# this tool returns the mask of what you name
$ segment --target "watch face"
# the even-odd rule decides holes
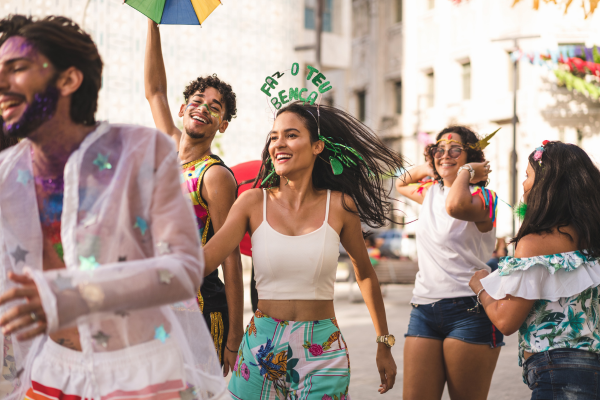
[[[393,335],[389,335],[387,339],[388,345],[391,346],[389,347],[394,346],[395,342],[395,337]]]

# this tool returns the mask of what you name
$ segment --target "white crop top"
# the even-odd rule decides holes
[[[320,228],[310,233],[297,236],[284,235],[274,230],[267,222],[267,193],[263,190],[264,195],[263,208],[263,220],[260,226],[256,229],[251,238],[256,284],[259,299],[270,300],[333,300],[334,294],[334,285],[339,254],[339,247],[340,239],[337,233],[328,223],[331,190],[328,190],[325,220]]]

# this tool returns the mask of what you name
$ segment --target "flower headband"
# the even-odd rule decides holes
[[[483,150],[489,145],[490,141],[494,136],[501,128],[498,129],[481,140],[474,144],[465,144],[461,142],[452,139],[452,133],[448,133],[447,139],[441,139],[436,142],[436,144],[442,142],[446,142],[450,143],[453,142],[458,144],[462,146],[468,147],[477,150]]]
[[[542,143],[542,146],[536,148],[533,157],[534,160],[538,162],[541,167],[542,164],[542,156],[545,150],[545,148],[544,146],[549,142],[548,140],[544,140]]]

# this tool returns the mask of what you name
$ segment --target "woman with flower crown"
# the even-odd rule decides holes
[[[493,134],[480,141],[476,134],[464,126],[451,126],[437,134],[436,143],[426,148],[426,163],[407,171],[396,183],[397,191],[422,205],[416,233],[419,268],[411,301],[412,308],[404,349],[403,399],[408,400],[441,400],[446,382],[451,399],[486,400],[500,349],[504,345],[503,338],[477,303],[468,285],[469,279],[476,270],[491,271],[486,264],[495,247],[495,214],[497,198],[494,192],[486,188],[490,166],[485,160],[483,151]],[[435,180],[423,180],[432,176]]]
[[[513,242],[516,246],[514,257],[505,257],[500,261],[498,270],[489,275],[486,271],[479,271],[473,275],[470,285],[492,322],[507,336],[518,331],[519,351],[519,365],[523,367],[523,379],[532,391],[532,399],[574,399],[583,400],[600,399],[600,308],[599,304],[600,266],[598,259],[600,253],[600,172],[585,152],[576,145],[545,141],[529,155],[522,204],[519,208],[523,222]]]
[[[372,227],[380,227],[385,224],[392,207],[389,191],[383,179],[404,166],[399,155],[386,147],[371,130],[350,115],[336,108],[293,102],[278,111],[262,155],[263,165],[254,186],[261,186],[244,192],[233,206],[223,227],[204,248],[206,273],[210,273],[238,244],[246,232],[251,234],[257,291],[259,298],[258,309],[247,328],[239,349],[226,349],[237,352],[238,359],[228,388],[233,399],[286,399],[347,400],[350,377],[350,366],[348,349],[336,321],[333,303],[334,284],[340,241],[351,257],[358,283],[372,318],[376,337],[365,336],[365,340],[372,340],[381,382],[379,393],[385,393],[394,386],[396,367],[391,351],[395,339],[388,331],[384,305],[378,281],[367,252],[361,228],[361,221]]]

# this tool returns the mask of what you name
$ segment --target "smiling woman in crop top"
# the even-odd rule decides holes
[[[475,133],[466,127],[454,126],[443,130],[436,136],[436,143],[427,147],[426,158],[428,162],[412,169],[397,181],[396,187],[400,193],[422,205],[417,226],[417,244],[419,271],[416,278],[409,324],[404,347],[404,360],[403,399],[408,400],[441,400],[446,382],[451,399],[485,400],[487,396],[503,338],[481,308],[476,307],[476,299],[468,285],[470,277],[478,270],[491,271],[485,262],[491,257],[495,243],[495,213],[497,198],[494,192],[485,188],[490,168],[485,160],[481,142]],[[435,181],[420,182],[427,176],[434,177]]]
[[[369,259],[362,235],[361,220],[375,227],[384,225],[391,204],[382,178],[386,173],[403,167],[401,158],[389,149],[364,125],[349,115],[333,107],[304,105],[297,101],[278,111],[275,122],[262,155],[263,165],[259,176],[263,189],[252,189],[243,193],[233,206],[223,227],[204,248],[207,273],[216,268],[238,243],[246,232],[251,233],[259,309],[249,324],[239,349],[227,349],[238,352],[238,359],[228,388],[233,399],[289,399],[296,398],[325,399],[348,399],[350,372],[348,351],[336,321],[333,303],[335,278],[340,241],[351,257],[358,283],[372,318],[377,338],[365,337],[377,346],[376,360],[381,379],[380,393],[385,393],[394,386],[396,367],[390,349],[394,341],[388,331],[384,305],[377,278]]]

